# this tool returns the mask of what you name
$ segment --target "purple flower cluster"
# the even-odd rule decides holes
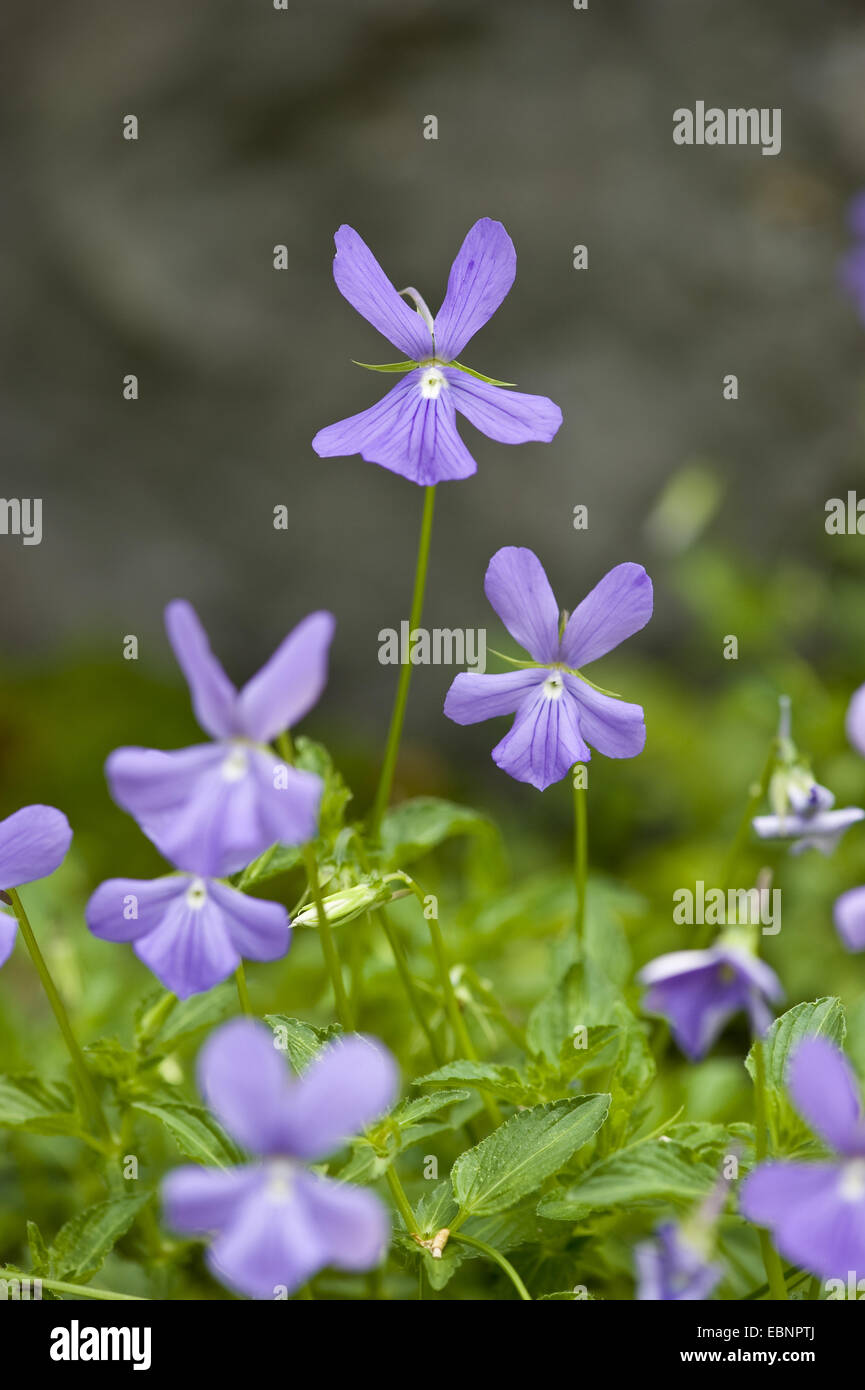
[[[199,1059],[199,1088],[216,1116],[243,1149],[256,1156],[257,1161],[229,1170],[186,1166],[171,1172],[162,1185],[167,1220],[177,1231],[209,1237],[208,1264],[217,1278],[232,1288],[257,1300],[289,1295],[326,1265],[352,1271],[366,1270],[381,1262],[390,1235],[385,1208],[371,1192],[318,1175],[305,1166],[330,1156],[363,1127],[389,1109],[397,1095],[397,1069],[392,1057],[376,1040],[356,1034],[327,1046],[298,1080],[292,1079],[267,1027],[243,1018],[224,1025],[210,1037]]]
[[[166,987],[182,998],[210,988],[234,971],[243,957],[267,962],[286,954],[290,939],[288,914],[281,905],[249,898],[218,880],[243,868],[274,843],[295,845],[314,838],[323,786],[320,777],[287,765],[269,746],[271,740],[300,720],[319,699],[326,681],[328,653],[335,625],[331,613],[312,613],[290,633],[264,667],[238,692],[210,649],[205,632],[190,604],[176,600],[166,610],[166,629],[175,654],[189,685],[196,717],[213,742],[173,752],[136,748],[119,748],[108,759],[106,770],[113,796],[180,873],[151,882],[117,879],[102,884],[86,907],[89,929],[101,939],[134,943],[134,950]]]

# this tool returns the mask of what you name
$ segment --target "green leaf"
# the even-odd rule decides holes
[[[139,1059],[134,1051],[123,1046],[116,1038],[96,1039],[85,1046],[83,1050],[90,1070],[98,1075],[116,1081],[128,1079],[136,1071]]]
[[[35,1222],[28,1220],[26,1226],[28,1245],[31,1258],[31,1273],[35,1276],[48,1275],[51,1267],[49,1248],[38,1226]]]
[[[763,1040],[765,1063],[768,1118],[781,1151],[787,1152],[808,1141],[811,1131],[794,1109],[787,1095],[787,1073],[790,1057],[806,1036],[823,1036],[843,1049],[846,1032],[845,1008],[839,998],[828,996],[812,1002],[795,1005],[774,1021]],[[749,1051],[745,1064],[750,1076],[755,1077],[755,1043]]]
[[[75,1109],[74,1091],[66,1083],[57,1081],[44,1081],[36,1075],[28,1073],[0,1077],[0,1126],[22,1129],[32,1133],[48,1135],[80,1134],[80,1122]]]
[[[371,364],[359,362],[351,358],[352,363],[366,369],[380,372],[391,373],[406,373],[419,367],[420,363],[414,361],[406,360],[394,363],[384,364]]]
[[[552,991],[535,1006],[529,1017],[526,1034],[528,1049],[553,1064],[557,1064],[564,1044],[575,1037],[577,1028],[621,1023],[624,1002],[618,988],[594,961],[574,963]]]
[[[129,1229],[138,1214],[150,1199],[150,1192],[134,1196],[108,1199],[84,1210],[69,1220],[57,1234],[50,1251],[50,1256],[55,1278],[85,1282],[97,1272],[116,1243]]]
[[[236,1006],[236,993],[233,985],[223,984],[175,1004],[147,1044],[148,1050],[152,1055],[163,1055],[175,1050],[180,1043],[188,1040],[228,1016]],[[141,1022],[145,1020],[153,1006],[162,996],[158,996],[156,1002],[152,999],[147,1000],[141,1012]]]
[[[535,1088],[522,1078],[519,1072],[513,1067],[471,1061],[466,1059],[458,1059],[418,1079],[416,1085],[440,1085],[455,1082],[460,1082],[515,1104],[525,1104],[527,1099],[535,1099]]]
[[[695,1151],[669,1136],[639,1142],[594,1164],[574,1183],[546,1194],[539,1203],[538,1211],[541,1216],[556,1220],[580,1221],[593,1212],[608,1207],[628,1207],[654,1201],[690,1203],[708,1193],[719,1177],[718,1166],[713,1162],[704,1162]]]
[[[450,838],[463,835],[490,836],[495,834],[492,822],[485,816],[475,810],[433,797],[420,797],[402,803],[385,814],[381,826],[381,843],[384,864],[389,868],[402,868],[426,854]]]
[[[158,1120],[169,1131],[183,1155],[203,1165],[226,1168],[243,1161],[243,1154],[206,1109],[178,1102],[158,1104],[141,1101],[136,1101],[133,1108]]]
[[[391,1119],[403,1130],[409,1130],[431,1116],[440,1114],[441,1111],[451,1106],[462,1102],[469,1098],[470,1093],[463,1089],[439,1090],[434,1094],[404,1101],[392,1112]]]
[[[462,1154],[453,1167],[451,1176],[454,1194],[461,1210],[473,1215],[488,1215],[512,1208],[523,1196],[536,1190],[568,1161],[576,1151],[596,1134],[607,1117],[610,1100],[609,1095],[591,1095],[534,1107],[516,1114],[475,1147]]]
[[[274,1032],[274,1044],[277,1049],[285,1052],[294,1072],[299,1075],[319,1053],[325,1045],[342,1035],[342,1028],[336,1023],[323,1028],[317,1028],[300,1020],[280,1014],[267,1014],[265,1020]]]
[[[500,381],[491,377],[485,375],[453,360],[448,365],[457,369],[473,377],[498,387],[515,387],[518,383]]]

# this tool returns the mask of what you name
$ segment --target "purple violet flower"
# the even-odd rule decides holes
[[[289,634],[261,670],[238,692],[210,649],[206,635],[190,603],[177,600],[166,607],[166,629],[176,657],[189,685],[196,717],[215,742],[170,752],[138,748],[118,748],[107,760],[106,773],[114,799],[129,812],[164,855],[180,869],[201,877],[220,877],[240,870],[274,843],[298,844],[314,838],[323,783],[317,775],[285,765],[268,746],[270,740],[299,721],[319,699],[327,678],[327,658],[336,620],[327,612],[312,613]]]
[[[505,444],[552,440],[562,423],[562,412],[549,398],[512,391],[461,366],[455,360],[475,333],[490,319],[511,288],[516,273],[516,256],[512,241],[500,222],[485,218],[473,224],[451,268],[445,299],[435,319],[415,289],[404,290],[418,307],[414,310],[398,293],[361,237],[350,226],[342,225],[335,235],[334,279],[347,301],[410,360],[391,367],[406,374],[375,406],[319,431],[311,444],[320,457],[360,455],[422,486],[474,475],[477,465],[456,430],[457,411],[489,438]]]
[[[508,714],[517,715],[511,729],[492,751],[493,760],[504,772],[541,790],[562,779],[574,764],[590,760],[589,745],[610,758],[636,757],[644,749],[646,733],[642,706],[625,702],[593,686],[577,669],[603,656],[646,625],[653,613],[653,584],[641,565],[624,562],[608,572],[571,614],[560,617],[556,600],[540,560],[529,548],[504,547],[492,557],[485,576],[485,595],[514,639],[529,652],[532,661],[511,672],[500,674],[459,673],[453,681],[445,701],[444,714],[458,724],[469,724]]]
[[[692,1239],[686,1229],[671,1222],[661,1225],[656,1229],[653,1240],[644,1242],[637,1246],[635,1253],[638,1281],[637,1300],[642,1301],[668,1301],[707,1300],[724,1274],[721,1264],[710,1261],[702,1242]]]
[[[260,1160],[228,1171],[189,1165],[170,1173],[162,1186],[167,1222],[178,1231],[212,1237],[207,1262],[217,1279],[251,1298],[274,1298],[281,1289],[293,1292],[326,1265],[357,1272],[380,1262],[389,1238],[388,1212],[372,1192],[312,1173],[303,1165],[324,1159],[391,1106],[398,1091],[396,1066],[389,1052],[375,1039],[356,1034],[326,1046],[299,1079],[292,1078],[266,1026],[241,1018],[216,1029],[201,1053],[198,1070],[200,1089],[215,1115],[240,1145]]]
[[[834,795],[827,789],[814,782],[810,799],[803,799],[797,807],[791,796],[791,809],[783,814],[762,815],[753,818],[752,826],[759,839],[767,840],[782,840],[790,842],[790,853],[795,855],[813,847],[828,857],[833,853],[842,835],[854,824],[865,818],[865,809],[850,806],[833,811]]]
[[[32,805],[23,808],[0,821],[0,890],[8,890],[47,877],[57,869],[67,854],[72,838],[72,832],[66,817],[60,810],[44,805]],[[12,914],[0,911],[0,967],[7,961],[14,947],[18,923]]]
[[[746,1179],[739,1204],[747,1219],[770,1230],[777,1248],[786,1259],[824,1279],[847,1277],[849,1271],[865,1271],[865,1125],[856,1077],[844,1054],[825,1038],[815,1036],[804,1039],[791,1058],[788,1071],[788,1090],[799,1113],[838,1156],[836,1160],[811,1163],[775,1160],[759,1164]]]
[[[779,980],[771,968],[745,948],[722,937],[711,949],[678,951],[658,957],[639,972],[638,980],[649,988],[643,1002],[644,1011],[664,1016],[669,1022],[677,1045],[692,1062],[706,1055],[730,1017],[741,1010],[747,1011],[755,1036],[762,1036],[772,1019],[765,1000],[778,1000],[784,995]]]
[[[836,900],[834,906],[834,919],[837,931],[846,948],[852,952],[865,951],[865,887],[856,887],[841,894]]]
[[[151,969],[163,985],[181,999],[210,989],[233,973],[244,957],[257,961],[272,961],[285,955],[291,940],[289,914],[281,904],[251,897],[215,880],[180,873],[150,881],[115,879],[104,882],[93,894],[85,910],[86,923],[93,935],[103,940],[133,943],[136,955]]]

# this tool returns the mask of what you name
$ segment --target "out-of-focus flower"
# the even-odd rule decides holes
[[[803,812],[791,811],[784,815],[764,815],[755,817],[752,822],[753,829],[761,840],[781,840],[790,842],[790,854],[798,854],[812,847],[828,856],[832,854],[842,836],[851,826],[865,818],[865,810],[857,807],[848,807],[836,810],[807,809]],[[815,784],[816,792],[832,798],[832,794]]]
[[[609,571],[572,613],[560,615],[556,600],[540,560],[530,549],[506,546],[492,557],[485,576],[485,595],[513,637],[533,658],[510,673],[498,674],[459,673],[453,682],[445,700],[444,713],[457,724],[470,724],[506,714],[516,714],[511,730],[492,751],[493,761],[511,776],[542,790],[564,777],[573,764],[590,760],[590,746],[610,758],[634,757],[644,749],[646,733],[642,706],[625,702],[596,687],[578,669],[602,657],[647,624],[653,612],[652,582],[641,565],[626,562]]]
[[[865,320],[865,193],[857,195],[851,202],[848,211],[848,224],[854,238],[854,246],[841,261],[841,277],[842,285],[857,305],[860,316]]]
[[[226,1285],[253,1298],[274,1298],[281,1290],[294,1291],[325,1265],[358,1272],[380,1262],[390,1233],[387,1212],[374,1193],[312,1173],[304,1164],[324,1159],[391,1106],[397,1093],[397,1070],[391,1055],[374,1039],[354,1034],[325,1048],[298,1080],[292,1079],[267,1027],[243,1018],[218,1028],[204,1047],[199,1063],[199,1088],[218,1119],[244,1149],[259,1156],[260,1161],[225,1171],[189,1165],[170,1173],[162,1186],[167,1222],[179,1231],[211,1237],[207,1260],[215,1276]]]
[[[510,289],[515,276],[516,254],[511,240],[501,223],[484,217],[471,227],[451,268],[446,295],[435,320],[416,289],[405,290],[417,307],[415,311],[398,293],[361,237],[348,225],[341,226],[335,236],[334,278],[340,291],[352,306],[409,359],[405,362],[385,365],[384,370],[403,372],[403,378],[373,407],[317,432],[312,445],[321,458],[356,454],[423,486],[468,477],[478,468],[456,429],[457,411],[486,436],[501,443],[550,442],[562,423],[561,409],[547,398],[514,391],[455,362],[467,343],[495,312]]]
[[[810,1163],[774,1160],[756,1166],[744,1183],[739,1204],[747,1219],[769,1229],[782,1256],[825,1279],[847,1277],[849,1271],[865,1270],[865,1126],[856,1078],[844,1054],[824,1037],[809,1037],[802,1042],[792,1056],[788,1071],[788,1088],[796,1108],[838,1157],[828,1161]]]
[[[323,785],[318,776],[283,764],[266,744],[277,735],[297,723],[319,699],[327,678],[327,658],[336,620],[328,612],[316,612],[306,618],[289,634],[263,668],[238,692],[209,648],[207,637],[190,603],[175,600],[166,608],[166,627],[173,650],[189,685],[197,720],[215,742],[171,752],[122,747],[110,755],[105,770],[114,799],[131,814],[160,851],[181,870],[205,877],[219,877],[238,871],[274,843],[300,844],[314,837]]]
[[[837,930],[846,948],[854,953],[865,949],[865,887],[856,887],[845,892],[837,898],[834,907],[834,919]]]
[[[92,896],[84,913],[89,929],[97,938],[115,942],[132,942],[136,953],[167,989],[182,999],[207,990],[226,979],[245,958],[257,961],[272,961],[286,954],[291,936],[288,912],[281,904],[250,897],[216,880],[177,874],[150,881],[115,879],[104,882]]]
[[[690,1060],[697,1061],[706,1055],[731,1016],[743,1010],[747,1013],[755,1036],[761,1036],[772,1021],[767,1000],[777,1001],[784,995],[780,982],[772,969],[748,949],[743,933],[724,933],[710,949],[678,951],[664,955],[647,964],[638,975],[640,982],[649,987],[643,1002],[644,1010],[667,1018],[678,1046]]]
[[[72,832],[66,816],[55,808],[42,805],[31,805],[21,809],[0,822],[0,890],[8,890],[47,877],[57,869],[65,857],[72,840]],[[0,967],[4,964],[13,950],[18,924],[11,914],[0,912]]]
[[[641,1301],[672,1301],[705,1300],[710,1296],[723,1275],[723,1267],[710,1259],[703,1240],[694,1240],[686,1229],[671,1222],[662,1224],[656,1229],[654,1239],[640,1244],[635,1252],[638,1281],[637,1299]]]

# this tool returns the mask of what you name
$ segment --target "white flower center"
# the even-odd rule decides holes
[[[859,1202],[865,1197],[865,1159],[857,1159],[843,1165],[839,1186],[839,1195],[843,1201],[852,1203]]]
[[[431,366],[424,371],[420,381],[421,395],[426,398],[436,399],[447,382],[442,372],[437,367]]]
[[[237,782],[246,776],[248,771],[248,756],[246,750],[238,745],[234,745],[221,765],[221,775],[226,782]]]
[[[205,881],[200,878],[196,878],[191,882],[186,894],[186,901],[188,906],[192,909],[197,911],[204,907],[207,900],[207,894]]]
[[[552,700],[556,700],[560,699],[564,692],[564,683],[561,677],[556,674],[551,674],[544,682],[543,687],[543,691],[546,698]]]
[[[292,1198],[294,1178],[294,1165],[288,1160],[282,1159],[274,1159],[267,1166],[267,1196],[272,1202],[283,1203],[288,1201]]]

